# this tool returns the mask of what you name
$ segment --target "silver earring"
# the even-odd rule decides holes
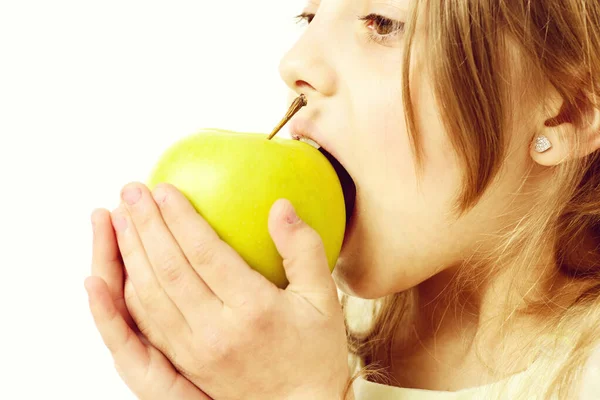
[[[552,144],[551,143],[547,137],[543,135],[541,135],[536,138],[535,143],[535,151],[539,153],[541,153],[545,152],[551,148],[552,148]]]

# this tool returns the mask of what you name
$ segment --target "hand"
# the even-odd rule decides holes
[[[124,268],[119,253],[118,247],[108,211],[100,209],[93,214],[94,232],[92,270],[92,276],[86,279],[85,286],[89,296],[89,305],[97,327],[105,344],[111,352],[117,370],[124,381],[137,397],[144,400],[181,400],[210,400],[210,398],[179,373],[175,369],[163,354],[144,340],[140,333],[135,331],[135,327],[125,305],[123,287],[123,274]]]
[[[280,289],[246,264],[242,257],[223,241],[180,192],[173,185],[161,184],[152,193],[142,184],[133,183],[123,188],[121,208],[112,214],[121,253],[134,293],[127,305],[138,326],[144,326],[144,332],[151,342],[165,354],[183,375],[210,396],[219,400],[238,399],[342,399],[349,376],[345,327],[335,285],[330,273],[321,239],[318,234],[305,223],[295,218],[294,209],[287,200],[278,200],[270,211],[268,227],[275,244],[284,261],[285,270],[290,284],[285,290]]]

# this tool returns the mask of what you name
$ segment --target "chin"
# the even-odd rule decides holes
[[[377,299],[410,289],[420,283],[420,277],[415,275],[415,270],[408,266],[415,264],[407,260],[403,261],[384,256],[390,252],[378,246],[368,245],[370,241],[362,233],[359,225],[353,234],[347,238],[332,274],[334,280],[339,290],[347,295],[363,299]],[[398,266],[393,269],[393,265]]]
[[[351,208],[340,254],[334,270],[332,274],[334,280],[339,290],[349,296],[367,299],[372,299],[377,298],[378,294],[374,289],[377,289],[376,280],[371,274],[376,270],[372,257],[365,257],[365,253],[373,253],[367,249],[369,241],[366,239],[361,217],[365,214],[360,212],[360,196],[356,196],[354,207]]]
[[[350,257],[348,258],[341,256],[332,274],[332,276],[339,290],[345,294],[354,297],[365,299],[376,299],[386,295],[380,291],[384,288],[377,284],[376,277],[370,276],[369,271],[373,272],[370,265],[359,265],[353,261],[357,258]]]

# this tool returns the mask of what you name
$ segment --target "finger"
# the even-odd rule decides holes
[[[274,203],[269,216],[269,230],[278,251],[282,257],[285,271],[289,284],[286,290],[297,292],[305,297],[309,297],[319,302],[321,306],[327,307],[333,305],[333,300],[337,300],[337,293],[328,263],[323,243],[318,233],[298,217],[291,203],[284,199],[279,199]]]
[[[127,280],[125,284],[124,294],[125,302],[135,324],[135,328],[134,331],[141,333],[143,343],[146,338],[150,344],[167,354],[173,349],[173,345],[168,340],[163,331],[146,313],[137,296],[134,288],[130,280]]]
[[[85,286],[89,299],[89,306],[97,328],[101,336],[104,343],[111,353],[116,363],[122,368],[126,370],[145,369],[148,364],[148,353],[146,348],[123,318],[116,308],[114,303],[109,293],[107,284],[100,277],[88,277],[85,281]]]
[[[216,295],[228,306],[235,306],[257,292],[266,292],[277,288],[249,266],[240,255],[221,239],[207,221],[203,219],[186,197],[172,185],[163,183],[154,188],[153,194],[165,222],[189,261],[196,271]]]
[[[153,320],[160,329],[168,329],[180,333],[189,332],[189,326],[181,312],[167,295],[158,281],[149,262],[145,251],[142,245],[135,227],[126,209],[119,207],[111,214],[117,237],[118,245],[129,277],[146,314]]]
[[[177,371],[170,363],[163,354],[157,351],[150,351],[151,362],[159,366],[151,370],[146,379],[145,395],[142,399],[163,400],[213,400],[207,395]]]
[[[110,217],[110,211],[103,209],[95,209],[91,216],[93,229],[92,270],[92,275],[101,278],[107,285],[111,298],[120,314],[127,322],[131,326],[133,326],[132,320],[126,308],[123,295],[124,279],[124,268]]]
[[[107,284],[110,292],[113,299],[119,297],[119,290],[122,291],[124,275],[124,270],[115,235],[110,218],[110,212],[103,209],[96,209],[92,214],[92,221],[94,237],[93,241],[92,264],[92,275],[102,278]]]
[[[173,346],[169,343],[164,335],[160,330],[150,326],[153,321],[144,315],[144,311],[135,293],[135,290],[129,280],[125,282],[125,297],[127,306],[136,322],[140,332],[138,336],[140,340],[145,346],[150,347],[149,351],[150,359],[157,359],[157,367],[146,376],[146,382],[150,382],[150,386],[157,386],[161,382],[169,381],[171,386],[170,392],[173,394],[169,396],[164,395],[164,388],[160,387],[155,390],[152,387],[148,388],[153,395],[153,397],[148,396],[143,398],[170,399],[211,399],[205,393],[200,390],[177,371],[170,363],[177,361],[164,355],[172,355]]]
[[[124,301],[133,321],[136,324],[133,330],[147,336],[154,334],[155,335],[162,335],[162,331],[157,326],[153,325],[153,321],[145,312],[136,294],[130,279],[126,279],[124,287]],[[161,346],[167,342],[160,342]],[[152,343],[157,347],[157,343]]]
[[[111,353],[116,367],[121,377],[133,392],[146,398],[161,399],[191,399],[206,400],[211,399],[177,372],[159,352],[150,352],[148,348],[124,320],[116,308],[105,282],[100,277],[91,277],[85,280],[85,287],[89,297],[89,306],[97,328],[104,343]]]
[[[137,183],[126,185],[122,192],[122,198],[140,239],[142,246],[145,250],[150,264],[160,284],[173,302],[188,319],[198,310],[198,306],[209,307],[221,307],[221,302],[191,266],[164,221],[151,193],[145,185]]]

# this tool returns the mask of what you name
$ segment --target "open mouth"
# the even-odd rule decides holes
[[[340,181],[342,187],[346,212],[346,226],[348,227],[351,219],[353,215],[356,197],[356,187],[354,181],[346,170],[341,164],[341,163],[322,147],[318,150],[327,158],[334,168]]]
[[[338,177],[342,187],[345,205],[346,221],[346,227],[349,227],[354,211],[356,196],[356,186],[350,175],[338,160],[329,153],[326,149],[310,139],[306,138],[297,138],[301,141],[306,142],[319,150],[328,160],[333,167]]]

